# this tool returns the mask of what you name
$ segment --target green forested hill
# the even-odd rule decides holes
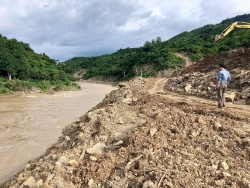
[[[144,76],[154,75],[158,70],[160,70],[172,67],[176,64],[181,64],[182,60],[174,55],[171,51],[166,48],[162,48],[156,47],[161,44],[144,43],[146,44],[140,48],[133,48],[121,49],[114,53],[109,55],[104,55],[96,57],[76,57],[64,63],[64,70],[67,72],[72,74],[80,69],[87,69],[87,73],[86,73],[84,78],[90,78],[96,76],[113,77],[119,80],[124,79],[128,79],[134,76],[137,67],[140,67],[144,65],[153,65],[155,69],[148,70],[143,72]]]
[[[64,85],[68,85],[68,86],[72,84],[73,77],[63,71],[61,65],[57,64],[55,60],[51,59],[44,53],[40,54],[36,54],[29,46],[30,45],[16,40],[17,39],[8,39],[0,34],[0,93],[6,93],[10,91],[15,91],[30,90],[33,86],[43,90],[48,89],[52,86],[56,89],[60,89]]]
[[[135,70],[139,67],[148,66],[152,69],[143,72],[144,76],[154,75],[159,70],[181,66],[183,60],[175,56],[174,52],[181,52],[187,54],[195,61],[211,54],[213,54],[243,46],[249,46],[250,42],[250,29],[239,29],[237,28],[230,33],[225,37],[216,43],[214,43],[214,39],[215,35],[220,33],[231,24],[236,21],[250,22],[250,14],[246,14],[227,19],[216,25],[207,25],[189,32],[184,32],[177,35],[167,41],[161,41],[160,36],[150,41],[146,41],[142,47],[134,48],[121,49],[112,54],[93,57],[75,57],[67,61],[62,64],[63,69],[68,73],[72,74],[81,69],[87,69],[84,78],[88,78],[97,76],[110,77],[114,77],[119,80],[122,79],[128,79],[134,76],[136,71]]]
[[[222,32],[235,21],[244,22],[250,22],[250,14],[245,14],[243,15],[234,17],[234,18],[227,19],[218,24],[214,25],[206,25],[202,27],[189,32],[184,32],[170,39],[163,44],[164,46],[168,46],[172,51],[177,52],[185,52],[194,60],[198,60],[206,56],[211,54],[215,54],[220,52],[230,50],[238,47],[250,45],[250,29],[242,29],[236,28],[226,36],[222,39],[216,43],[214,43],[214,38],[216,34],[220,34]]]

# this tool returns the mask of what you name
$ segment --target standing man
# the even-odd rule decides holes
[[[218,73],[218,80],[216,85],[218,101],[218,108],[226,107],[225,106],[225,94],[227,90],[227,86],[230,80],[231,80],[230,73],[225,69],[225,65],[222,63],[219,64],[219,69],[220,71]]]

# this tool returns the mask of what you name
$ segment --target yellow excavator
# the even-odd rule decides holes
[[[222,33],[215,36],[214,42],[216,42],[224,37],[232,31],[233,29],[238,28],[249,28],[250,30],[250,23],[246,22],[237,22],[237,21],[233,23],[222,32]]]

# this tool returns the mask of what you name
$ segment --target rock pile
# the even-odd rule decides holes
[[[0,186],[2,188],[76,188],[86,187],[99,188],[132,188],[136,187],[145,188],[164,187],[168,188],[183,187],[204,187],[208,188],[217,187],[250,187],[250,165],[249,161],[250,145],[250,118],[246,113],[219,111],[213,107],[184,102],[157,95],[150,95],[144,89],[151,83],[146,79],[139,78],[126,83],[119,83],[120,88],[108,94],[103,101],[83,116],[80,120],[69,125],[64,129],[63,134],[55,144],[42,156],[30,162],[15,176]],[[184,89],[188,90],[187,84]]]
[[[250,70],[249,62],[250,58],[250,47],[246,48],[241,47],[237,49],[229,51],[225,51],[215,55],[211,55],[205,58],[190,66],[181,72],[182,75],[190,73],[197,72],[207,73],[218,69],[217,67],[219,63],[224,63],[230,71],[235,69],[244,70],[242,71]]]
[[[216,99],[216,91],[214,91],[215,85],[217,81],[217,72],[215,70],[207,73],[195,72],[191,73],[183,74],[181,76],[170,78],[168,80],[165,87],[165,90],[183,94],[200,96],[205,98]],[[250,99],[250,71],[248,70],[234,69],[230,71],[232,77],[230,82],[228,86],[228,91],[226,95],[226,101],[231,102],[235,101],[240,102],[249,103]]]
[[[226,96],[226,100],[229,102],[236,102],[250,104],[250,65],[249,67],[250,59],[250,48],[242,48],[244,47],[233,50],[219,53],[219,54],[209,56],[188,67],[179,74],[179,76],[175,76],[168,80],[165,90],[189,95],[194,95],[198,96],[212,99],[216,98],[216,92],[214,92],[214,87],[217,81],[218,65],[220,63],[224,63],[226,66],[226,68],[231,74],[232,79],[228,87],[229,91]]]

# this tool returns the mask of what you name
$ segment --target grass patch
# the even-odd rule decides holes
[[[80,89],[80,86],[76,83],[68,80],[64,81],[46,81],[48,80],[40,81],[24,81],[16,79],[10,80],[5,79],[0,77],[0,94],[6,94],[14,92],[23,92],[27,93],[38,90],[43,92],[52,91],[74,90],[76,90]]]

